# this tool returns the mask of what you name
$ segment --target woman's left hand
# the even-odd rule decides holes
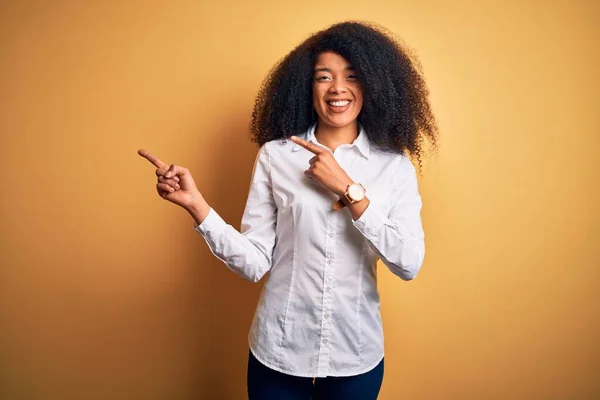
[[[354,182],[341,167],[336,160],[331,152],[303,139],[293,136],[290,140],[316,155],[309,160],[310,167],[305,171],[305,175],[318,182],[327,189],[336,195],[341,197],[346,191],[348,185]]]

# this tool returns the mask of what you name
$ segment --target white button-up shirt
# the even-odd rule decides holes
[[[248,197],[239,232],[222,220],[213,209],[196,229],[205,239],[214,255],[224,262],[232,271],[253,282],[258,281],[268,273],[249,333],[249,347],[260,362],[274,370],[301,377],[348,376],[367,372],[376,366],[385,355],[376,268],[378,258],[395,274],[406,281],[414,278],[422,265],[424,254],[424,234],[420,218],[421,203],[414,166],[405,155],[380,151],[371,144],[362,128],[354,143],[339,146],[332,154],[353,181],[363,183],[370,203],[360,218],[354,222],[347,207],[339,211],[332,210],[332,204],[339,199],[318,183],[303,174],[314,154],[288,140],[274,140],[261,147],[256,158]],[[316,140],[313,126],[303,137],[322,147]]]

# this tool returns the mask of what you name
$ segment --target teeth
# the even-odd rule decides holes
[[[342,101],[331,101],[327,103],[331,105],[333,106],[340,107],[341,107],[345,106],[351,102],[349,101],[346,100]]]

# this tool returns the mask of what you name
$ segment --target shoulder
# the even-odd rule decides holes
[[[262,164],[268,166],[269,169],[273,167],[273,163],[277,165],[277,160],[284,160],[290,157],[284,153],[291,154],[291,150],[294,145],[295,144],[288,139],[274,139],[259,146],[255,160],[255,164]]]
[[[388,150],[384,150],[374,146],[372,146],[370,152],[371,152],[371,156],[381,163],[384,163],[393,169],[397,172],[414,172],[415,168],[410,158],[404,153],[393,152]]]
[[[261,151],[265,151],[272,157],[283,157],[288,156],[292,153],[296,152],[299,146],[297,145],[288,138],[278,138],[270,141],[261,146]],[[306,138],[306,133],[296,135],[301,138]]]

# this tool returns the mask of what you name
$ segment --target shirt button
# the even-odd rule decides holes
[[[326,291],[328,292],[326,293],[331,293],[332,291],[333,290],[329,287],[327,287]]]
[[[328,342],[328,341],[326,338],[322,340],[323,345],[324,344],[327,344]]]
[[[329,237],[332,238],[334,237],[334,234],[333,233],[329,233]]]
[[[328,261],[327,259],[327,264],[330,265],[332,264],[332,260],[330,258]]]
[[[330,318],[329,317],[329,314],[325,314],[324,317],[326,319]]]

